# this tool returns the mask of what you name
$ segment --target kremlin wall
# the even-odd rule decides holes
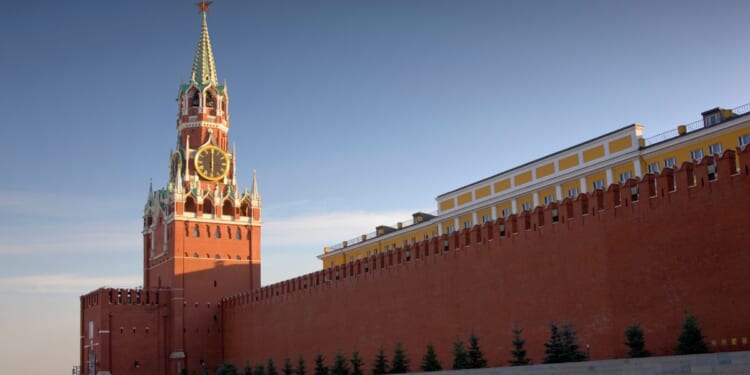
[[[402,343],[414,362],[423,356],[425,345],[435,343],[439,359],[450,360],[453,341],[477,334],[491,366],[506,365],[511,349],[513,324],[523,327],[529,356],[540,364],[551,321],[574,323],[581,345],[590,348],[591,359],[626,358],[627,348],[623,343],[625,327],[636,321],[644,327],[647,347],[656,355],[672,355],[685,310],[697,316],[714,351],[749,350],[750,283],[746,282],[750,264],[750,232],[744,230],[750,206],[750,148],[736,153],[729,149],[722,158],[705,157],[701,163],[684,163],[678,170],[666,169],[659,175],[651,174],[549,206],[380,254],[365,261],[360,260],[222,299],[225,361],[239,364],[304,356],[309,364],[318,352],[331,359],[338,350],[347,353],[358,351],[365,360],[372,360],[381,344],[389,353],[397,341]],[[715,162],[715,173],[707,172]]]
[[[310,370],[318,353],[330,362],[337,353],[359,352],[367,372],[380,346],[389,354],[401,342],[415,370],[428,344],[433,344],[444,367],[449,367],[453,342],[476,334],[490,366],[505,366],[510,356],[513,326],[522,327],[528,355],[540,364],[551,322],[574,324],[580,345],[595,359],[625,358],[624,332],[627,326],[639,322],[645,332],[646,348],[656,355],[671,355],[686,311],[696,316],[713,352],[750,350],[750,281],[750,233],[747,229],[750,195],[750,105],[728,110],[719,107],[702,113],[703,119],[653,139],[642,138],[642,125],[634,124],[438,196],[436,213],[415,213],[411,223],[377,227],[375,232],[324,250],[322,270],[270,285],[260,286],[262,205],[255,173],[250,190],[238,187],[235,147],[229,147],[229,92],[217,77],[206,17],[210,2],[199,2],[202,25],[189,82],[180,86],[176,124],[177,144],[170,157],[168,182],[164,188],[149,190],[143,213],[143,286],[132,289],[101,288],[80,297],[80,364],[83,375],[190,374],[214,373],[221,363],[261,365],[271,357],[280,367],[288,357],[294,364],[302,357]]]

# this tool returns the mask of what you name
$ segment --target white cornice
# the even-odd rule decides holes
[[[182,123],[178,126],[178,133],[185,129],[202,127],[214,129],[218,129],[224,132],[228,132],[228,126],[224,124],[214,122],[202,121],[196,121],[192,122],[188,122]]]
[[[189,214],[177,215],[170,215],[165,222],[170,223],[174,221],[189,221],[195,223],[227,224],[247,225],[254,226],[262,226],[262,221],[258,220],[254,220],[250,217],[242,216],[236,221],[233,216],[227,217],[226,219],[199,217],[194,213],[187,213]]]

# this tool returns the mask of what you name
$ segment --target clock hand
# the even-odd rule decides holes
[[[214,167],[215,154],[215,150],[213,149],[211,149],[211,173],[213,174],[215,170]]]

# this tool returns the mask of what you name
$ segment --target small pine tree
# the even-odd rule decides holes
[[[468,362],[469,368],[483,368],[487,367],[487,362],[479,346],[479,340],[477,336],[472,333],[469,338],[469,348],[467,353],[468,357]]]
[[[520,366],[527,365],[531,363],[531,359],[526,356],[527,352],[525,348],[525,340],[521,339],[521,334],[523,330],[515,325],[513,329],[513,340],[512,344],[514,348],[511,352],[513,358],[508,362],[513,366]]]
[[[293,375],[294,371],[294,368],[292,367],[291,360],[287,357],[285,360],[282,372],[285,375]]]
[[[397,342],[394,351],[393,359],[391,365],[390,373],[392,374],[409,373],[409,360],[400,342]]]
[[[442,369],[440,362],[438,361],[436,353],[433,344],[428,344],[426,348],[426,352],[423,358],[421,366],[421,370],[424,372],[441,371]]]
[[[627,327],[625,334],[626,338],[625,345],[630,348],[629,355],[632,358],[648,357],[652,354],[647,350],[645,350],[645,344],[644,333],[642,328],[639,324],[635,323]]]
[[[363,373],[362,369],[363,363],[357,351],[353,352],[352,357],[350,361],[351,365],[351,375],[363,375]]]
[[[571,324],[565,323],[563,326],[561,334],[561,341],[563,348],[563,356],[564,362],[574,362],[585,361],[587,358],[587,354],[579,349],[580,347],[577,342],[577,335]]]
[[[381,345],[376,355],[372,371],[372,375],[380,375],[385,374],[389,372],[389,365],[384,353],[384,349]]]
[[[335,357],[334,362],[330,370],[330,375],[350,375],[350,372],[347,360],[344,354],[340,352],[338,352]]]
[[[256,365],[253,375],[265,375],[265,370],[264,366],[259,364],[260,365]]]
[[[468,356],[464,344],[461,340],[454,341],[453,350],[453,364],[452,369],[454,370],[465,369],[469,368]]]
[[[296,369],[295,370],[295,375],[306,375],[306,368],[304,358],[303,356],[300,356],[298,360],[298,364]]]
[[[222,363],[217,370],[216,375],[239,375],[238,369],[233,364],[229,363]]]
[[[561,337],[558,326],[555,322],[551,322],[550,327],[550,337],[549,341],[544,344],[545,348],[545,355],[542,363],[548,364],[553,363],[559,363],[564,362],[564,349],[562,344]]]
[[[697,321],[694,315],[686,312],[681,333],[678,338],[678,344],[675,350],[676,355],[699,354],[709,352],[708,346],[705,344],[704,339],[705,338],[702,334],[702,330]]]
[[[243,375],[253,375],[252,367],[249,362],[250,361],[246,361],[246,364],[244,370]]]
[[[329,374],[329,370],[327,366],[325,366],[324,359],[324,357],[320,354],[318,354],[315,359],[315,362],[314,375],[327,375]]]
[[[277,371],[276,367],[272,358],[269,358],[267,362],[266,375],[278,375],[278,371]]]

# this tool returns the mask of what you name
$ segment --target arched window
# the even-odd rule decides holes
[[[200,104],[200,95],[198,91],[197,90],[193,93],[191,101],[191,106],[196,107],[198,107]]]
[[[245,200],[244,200],[241,205],[241,216],[250,216],[250,207],[247,201]]]
[[[193,237],[199,237],[199,226],[196,224],[195,223],[193,230]]]
[[[209,214],[209,215],[213,213],[213,205],[210,199],[208,198],[206,198],[203,203],[203,213],[205,214]]]
[[[211,92],[206,92],[206,107],[211,107],[211,108],[215,107],[215,103],[214,96]]]
[[[225,216],[234,216],[234,212],[232,202],[231,204],[230,200],[225,200],[225,201],[222,208],[222,215]]]
[[[238,228],[235,234],[235,239],[237,240],[241,240],[242,238],[241,230]]]
[[[220,237],[221,239],[221,231],[219,227],[217,226],[215,230],[215,238],[219,239]]]
[[[228,239],[232,239],[232,237],[231,228],[227,228],[227,237]]]
[[[184,211],[187,212],[191,212],[195,213],[196,211],[195,202],[193,198],[191,197],[187,197],[185,202]]]

